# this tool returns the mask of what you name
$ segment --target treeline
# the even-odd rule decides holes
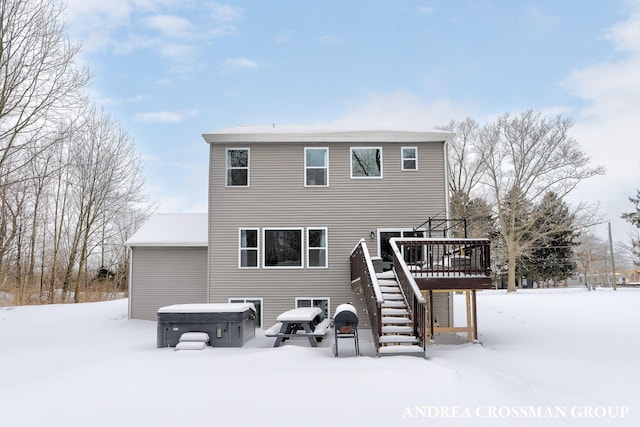
[[[532,276],[540,282],[564,280],[577,270],[579,261],[585,258],[581,254],[580,241],[585,238],[590,226],[601,221],[597,213],[597,205],[580,204],[570,207],[564,200],[582,180],[604,173],[604,168],[590,165],[590,160],[570,133],[572,120],[559,116],[549,118],[529,110],[516,115],[505,114],[483,125],[470,118],[463,121],[452,121],[441,129],[455,131],[456,135],[449,147],[449,188],[452,218],[468,218],[468,237],[484,237],[492,240],[492,268],[497,280],[505,280],[509,291],[515,291],[521,276]],[[459,228],[451,231],[460,238],[462,232]]]
[[[0,305],[3,297],[10,304],[82,300],[90,286],[100,283],[103,290],[126,290],[127,258],[123,242],[145,217],[148,204],[143,195],[142,163],[131,139],[116,121],[88,102],[85,92],[90,80],[89,72],[76,64],[76,56],[80,47],[69,42],[61,18],[62,10],[56,0],[3,0],[0,4],[0,183]]]

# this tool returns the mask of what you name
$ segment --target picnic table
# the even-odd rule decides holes
[[[307,338],[312,347],[317,347],[317,343],[324,336],[329,325],[329,319],[321,320],[322,310],[318,307],[306,307],[289,310],[280,314],[277,318],[278,323],[267,331],[266,336],[275,336],[276,340],[273,347],[279,347],[285,339],[294,338]]]

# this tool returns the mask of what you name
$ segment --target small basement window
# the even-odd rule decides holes
[[[253,303],[256,309],[256,314],[255,325],[258,329],[262,327],[262,312],[263,298],[229,298],[228,301],[230,303]]]
[[[323,309],[322,320],[329,318],[330,314],[330,298],[319,298],[299,297],[295,298],[295,304],[296,308],[313,307],[318,307]]]

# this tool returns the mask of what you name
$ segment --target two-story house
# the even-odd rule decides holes
[[[206,236],[171,237],[175,245],[167,244],[163,235],[171,228],[191,232],[197,221],[187,215],[154,218],[127,242],[132,249],[130,302],[132,317],[151,318],[159,306],[181,302],[254,302],[260,314],[259,324],[266,326],[273,324],[278,314],[293,307],[320,306],[328,317],[338,304],[352,302],[361,313],[370,312],[364,295],[353,295],[352,254],[361,241],[379,270],[389,270],[394,264],[392,238],[430,238],[424,225],[428,218],[448,216],[447,143],[453,136],[451,132],[372,129],[334,129],[270,126],[265,127],[239,127],[203,134],[210,149],[209,202]],[[449,293],[438,293],[430,298],[431,315],[442,328],[451,323],[451,299]],[[196,257],[199,285],[182,266],[184,262],[193,262]],[[420,254],[419,267],[437,251],[423,247],[412,252]],[[201,266],[206,241],[206,266]],[[149,267],[161,269],[162,278]],[[154,297],[154,287],[162,289]],[[160,258],[152,261],[153,251]],[[176,275],[166,271],[175,267]],[[199,218],[200,234],[204,226]],[[363,324],[371,321],[363,315]],[[183,222],[172,226],[166,222]],[[146,280],[140,276],[155,276]]]

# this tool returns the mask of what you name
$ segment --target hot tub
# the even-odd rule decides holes
[[[157,313],[157,347],[175,347],[178,343],[182,334],[190,332],[203,332],[209,334],[209,345],[213,347],[242,347],[248,341],[255,337],[255,326],[256,310],[252,303],[225,303],[221,304],[181,304],[168,306],[160,308]]]

